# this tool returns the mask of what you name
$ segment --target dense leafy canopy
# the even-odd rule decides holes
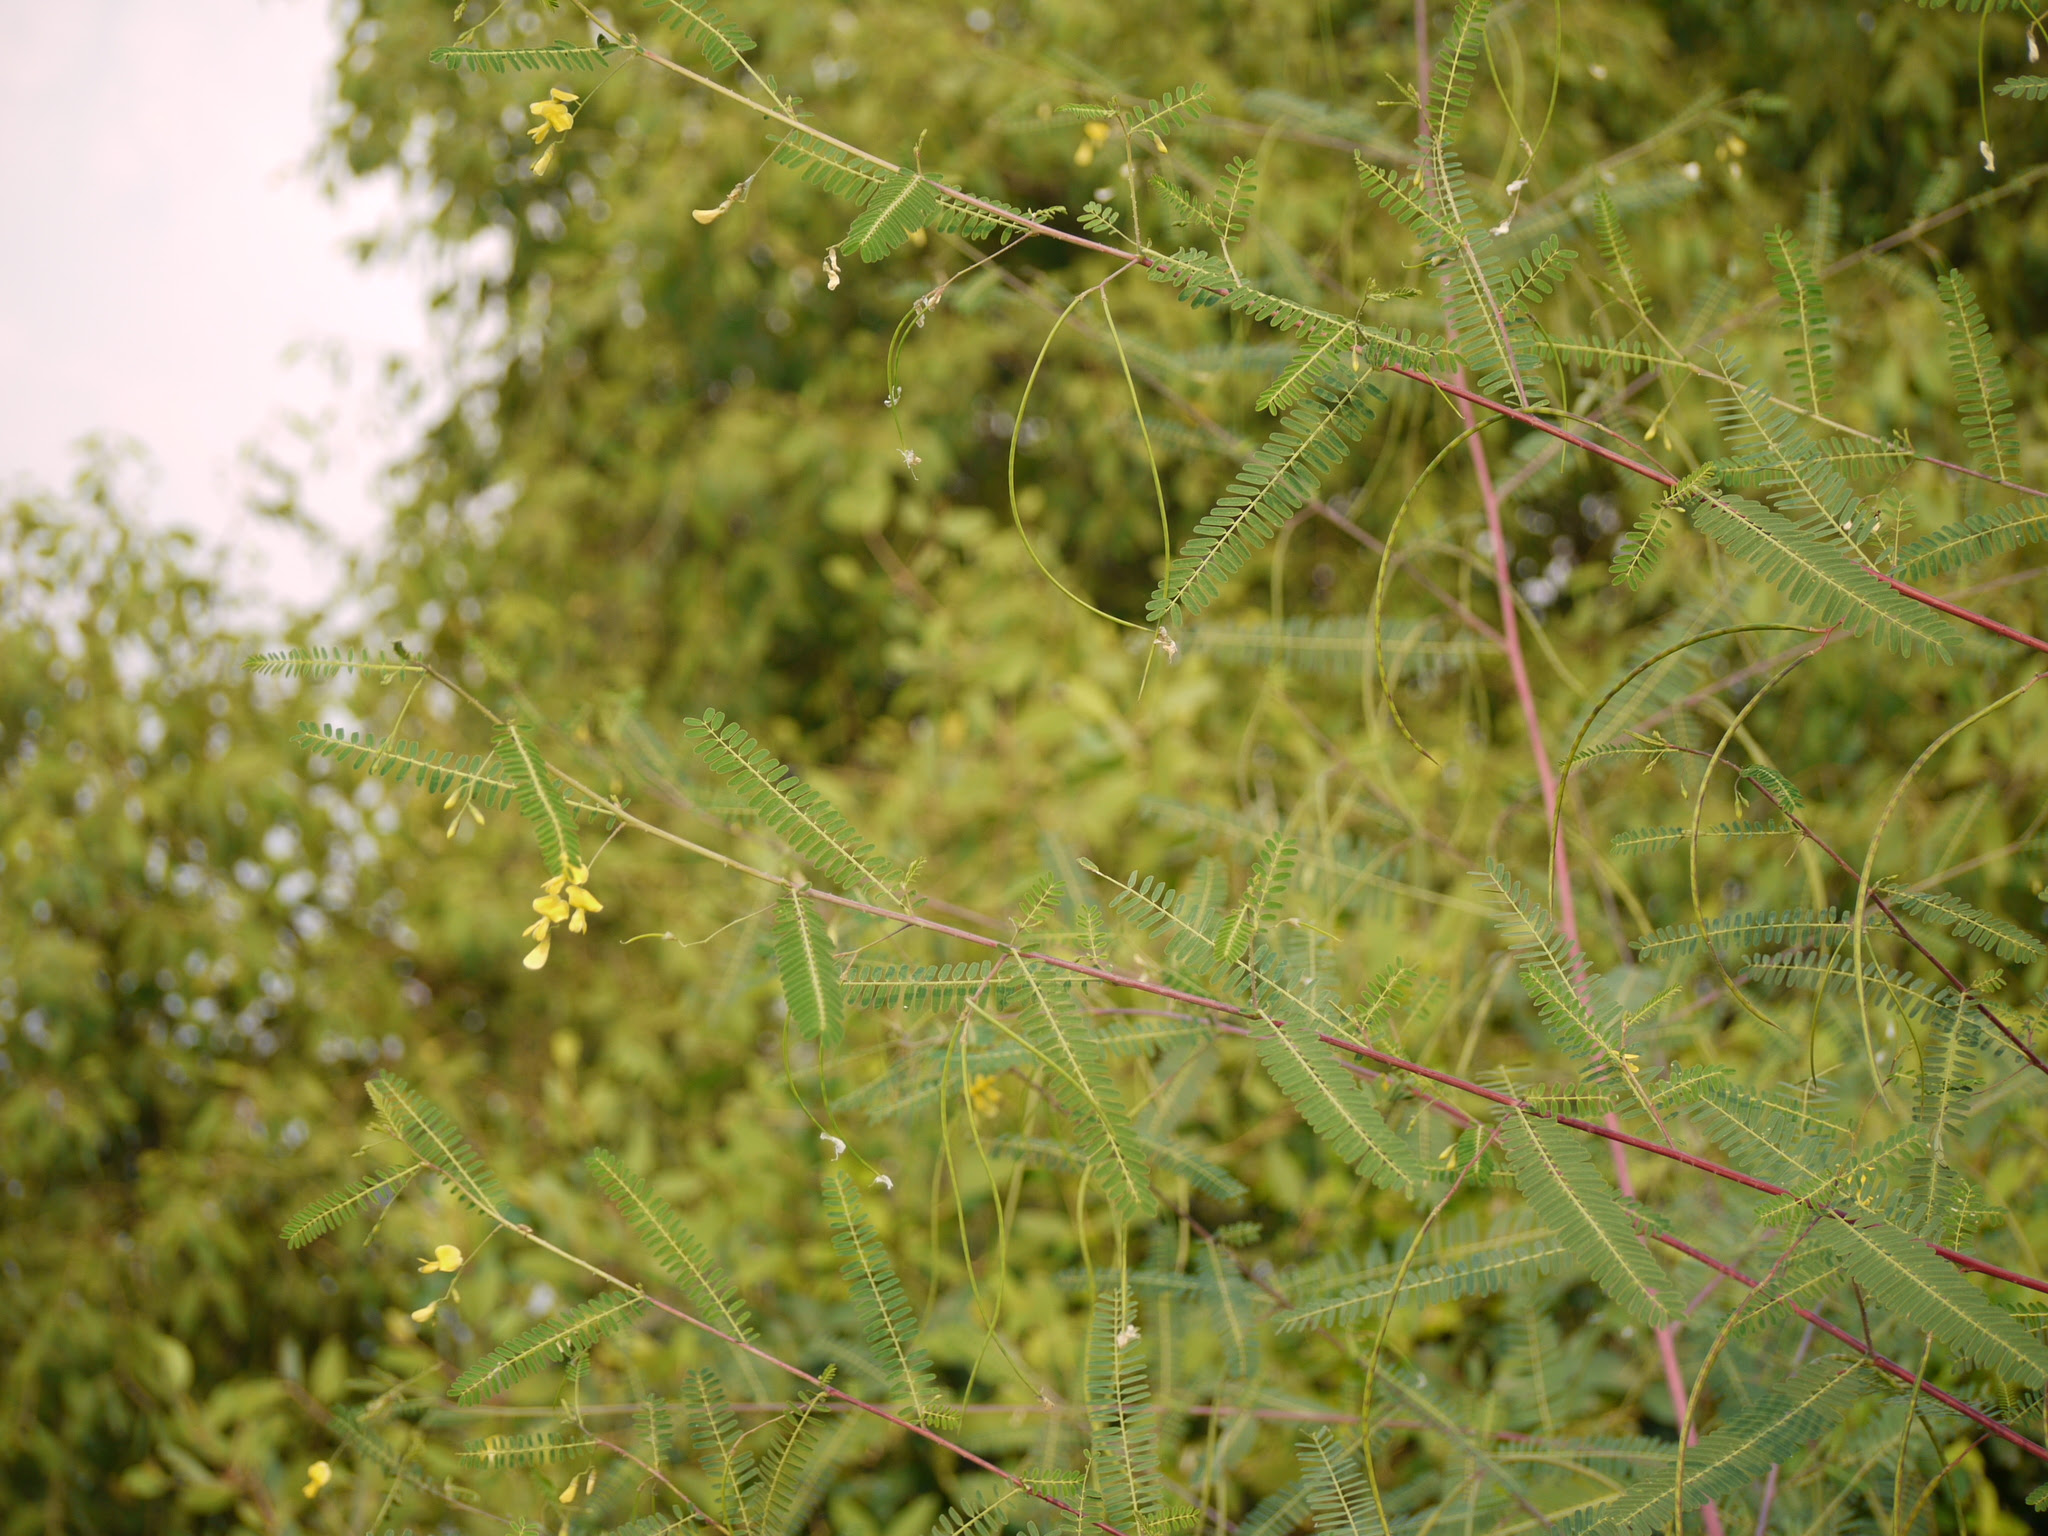
[[[444,302],[467,322],[461,401],[418,447],[351,633],[319,625],[254,667],[193,552],[133,533],[101,467],[10,512],[0,553],[0,879],[0,1116],[6,1130],[4,1530],[359,1529],[408,1521],[652,1530],[692,1503],[728,1530],[902,1536],[1100,1522],[1120,1532],[1588,1528],[2013,1528],[2043,1472],[2041,1292],[1982,1276],[2041,1273],[2042,825],[2040,655],[1921,597],[2040,636],[2042,121],[2023,80],[2024,16],[1727,4],[1425,7],[1426,49],[1408,5],[791,7],[731,16],[680,0],[625,14],[367,0],[346,16],[336,156],[352,175],[397,170],[432,199],[426,237],[473,252]],[[526,142],[551,85],[574,129]],[[650,66],[643,45],[739,93]],[[755,111],[799,91],[801,128]]]

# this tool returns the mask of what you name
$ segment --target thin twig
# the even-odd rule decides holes
[[[1861,882],[1861,872],[1761,781],[1751,781],[1759,794],[1777,808],[1780,815],[1842,871]],[[1873,889],[1867,899],[1884,915],[1898,935],[1935,968],[1959,995],[1970,996],[1967,984],[1926,946],[1908,927],[1879,892]],[[1980,998],[1971,997],[1972,1006],[2037,1070],[2048,1076],[2048,1063],[1994,1010]],[[1665,743],[1669,750],[1700,756],[1708,755],[1703,750]]]
[[[657,1468],[626,1447],[602,1436],[592,1434],[592,1443],[617,1455],[639,1467],[650,1477],[657,1481],[685,1506],[695,1517],[715,1530],[731,1535],[728,1527],[704,1510],[679,1486]]]

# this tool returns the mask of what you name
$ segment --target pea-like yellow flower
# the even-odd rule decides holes
[[[547,963],[553,925],[566,923],[573,934],[587,933],[589,914],[604,911],[603,904],[585,887],[590,875],[587,866],[576,864],[543,882],[543,895],[532,902],[532,908],[539,917],[522,932],[537,946],[524,959],[525,968],[537,971]]]
[[[549,99],[530,104],[530,112],[542,120],[526,132],[537,146],[547,140],[550,132],[565,134],[574,126],[574,116],[567,105],[578,100],[578,94],[556,87],[551,89]],[[535,176],[545,175],[555,159],[558,144],[548,142],[546,148],[533,164],[532,171]]]
[[[576,94],[557,87],[551,90],[549,98],[530,104],[529,111],[543,121],[528,132],[536,144],[544,140],[549,130],[565,134],[573,127],[574,117],[567,105],[580,99]]]
[[[569,918],[570,932],[580,934],[587,931],[587,915],[603,911],[602,903],[581,885],[569,885],[563,894],[568,904],[574,909]]]
[[[332,1480],[333,1472],[330,1463],[325,1460],[319,1460],[310,1464],[307,1469],[307,1482],[302,1491],[304,1497],[310,1499],[314,1497]]]
[[[431,1320],[435,1315],[440,1303],[438,1298],[411,1312],[410,1317],[415,1324],[423,1324]]]
[[[436,1247],[433,1257],[420,1262],[419,1269],[420,1273],[448,1272],[453,1273],[460,1269],[464,1261],[462,1251],[454,1245],[443,1244]]]
[[[558,1502],[565,1505],[572,1503],[576,1498],[579,1484],[582,1480],[582,1474],[577,1474],[569,1483],[558,1496]]]

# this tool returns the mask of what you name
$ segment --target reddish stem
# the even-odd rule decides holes
[[[798,893],[806,899],[831,904],[1036,961],[1120,987],[1165,998],[1239,1019],[1261,1020],[1259,1010],[1221,999],[1211,998],[1038,951],[1016,951],[1003,940],[939,922],[918,914],[883,907],[806,885]],[[789,881],[684,839],[563,775],[564,782],[591,805],[633,826],[755,879],[789,889]],[[1555,1117],[1568,1127],[1614,1141],[1780,1197],[1789,1192],[1704,1158],[1573,1117]],[[1324,1043],[1504,1106],[1526,1108],[1511,1097],[1455,1076],[1335,1036],[1321,1035]],[[1936,1247],[1943,1257],[1963,1268],[2048,1293],[2048,1283],[1944,1247]],[[1241,1025],[1218,1025],[1222,1029],[1249,1034]],[[1426,1100],[1456,1115],[1462,1114],[1435,1100]]]
[[[1976,1408],[1919,1377],[1915,1372],[1876,1352],[1864,1340],[1803,1307],[1792,1305],[1789,1309],[1813,1327],[1868,1358],[1874,1366],[1906,1384],[1917,1384],[1920,1391],[2041,1461],[2048,1462],[2048,1447],[2034,1442]],[[1726,1264],[1679,1239],[1662,1233],[1654,1235],[1657,1241],[1754,1290],[1760,1283],[1732,1265]]]
[[[1486,519],[1500,609],[1503,643],[1541,788],[1558,895],[1558,918],[1565,937],[1575,955],[1582,950],[1564,828],[1559,784],[1546,747],[1539,712],[1520,637],[1513,578],[1500,501],[1478,425],[1474,397],[1463,389],[1464,372],[1459,368],[1455,391]],[[1675,1345],[1677,1322],[1653,1331],[1674,1413],[1683,1433],[1687,1392]],[[1422,140],[1430,138],[1427,12],[1427,0],[1416,0],[1415,21],[1418,62],[1418,108]],[[1633,1180],[1620,1144],[1611,1147],[1617,1180],[1624,1195],[1634,1198]],[[1701,1510],[1707,1536],[1725,1536],[1716,1503],[1709,1501]],[[1454,339],[1446,307],[1446,339]],[[1620,1123],[1610,1114],[1610,1124],[1617,1130]]]
[[[1642,462],[1547,421],[1542,418],[1470,390],[1460,380],[1446,379],[1389,361],[1381,365],[1385,370],[1450,394],[1460,401],[1469,422],[1471,409],[1478,406],[1542,432],[1666,488],[1678,485],[1678,479],[1660,468]],[[1867,567],[1869,573],[1905,597],[1954,618],[2040,652],[2048,653],[2048,642]]]
[[[1559,921],[1568,940],[1576,951],[1580,939],[1563,826],[1558,781],[1545,744],[1535,695],[1519,633],[1519,622],[1500,501],[1495,489],[1488,458],[1476,426],[1476,414],[1470,402],[1459,402],[1486,519],[1500,604],[1502,641],[1536,765],[1553,846],[1552,851],[1559,893]]]
[[[2048,642],[1921,590],[1886,574],[1872,570],[1872,574],[1903,596],[1943,613],[2040,652],[2048,653]]]
[[[1340,1037],[1320,1033],[1316,1038],[1325,1044],[1458,1090],[1500,1106],[1551,1119],[1568,1128],[1677,1163],[1776,1198],[1789,1197],[1791,1190],[1670,1145],[1634,1136],[1611,1123],[1606,1125],[1568,1115],[1548,1115],[1511,1095]],[[1933,1251],[1960,1268],[2048,1295],[2048,1281],[1986,1261],[1942,1244],[1929,1244]]]

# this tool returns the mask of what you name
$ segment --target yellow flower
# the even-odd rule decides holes
[[[572,933],[581,934],[587,931],[587,914],[603,911],[603,904],[581,885],[573,884],[567,887],[563,894],[568,904],[575,909],[569,918],[568,925]]]
[[[533,174],[537,177],[545,175],[555,159],[558,146],[551,143],[535,161],[532,167]]]
[[[449,1244],[443,1244],[436,1247],[433,1257],[420,1262],[420,1273],[446,1272],[451,1273],[458,1271],[463,1263],[463,1254],[459,1248]]]
[[[410,1317],[415,1324],[423,1324],[431,1320],[435,1316],[440,1302],[436,1299],[411,1312]]]
[[[310,1464],[307,1469],[307,1482],[302,1491],[305,1498],[310,1499],[316,1496],[325,1485],[331,1481],[333,1474],[331,1464],[325,1460],[319,1460]]]
[[[565,103],[576,100],[575,95],[555,88],[548,99],[530,104],[530,112],[543,120],[540,125],[528,131],[536,143],[541,142],[549,129],[565,134],[573,127],[574,117]]]
[[[576,1497],[579,1483],[582,1479],[582,1474],[577,1474],[558,1496],[558,1502],[566,1505],[572,1503]]]
[[[543,883],[544,895],[532,901],[532,908],[538,915],[537,920],[523,931],[524,936],[535,941],[536,946],[524,959],[525,968],[537,971],[547,962],[553,925],[566,922],[572,933],[581,934],[587,931],[589,914],[604,911],[603,904],[584,886],[590,875],[586,866],[578,864],[569,866]]]
[[[982,1075],[975,1077],[969,1085],[968,1096],[972,1107],[976,1113],[985,1118],[991,1118],[1001,1109],[1002,1095],[994,1077]]]

